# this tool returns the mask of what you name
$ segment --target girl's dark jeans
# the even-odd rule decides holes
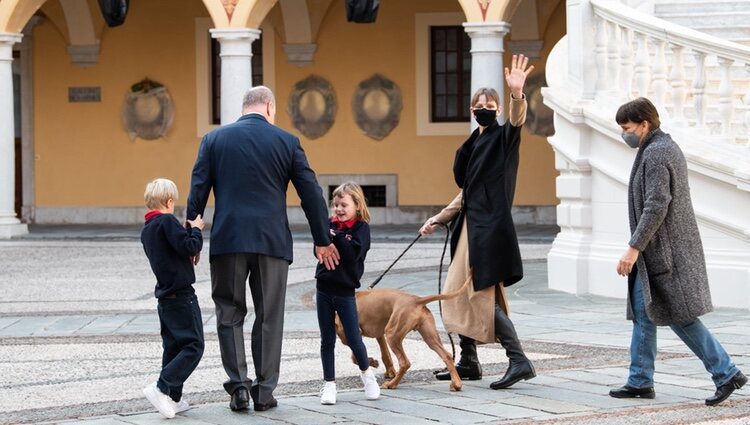
[[[356,306],[355,296],[332,295],[318,290],[316,296],[317,312],[321,336],[321,357],[325,381],[335,381],[335,358],[334,351],[336,339],[335,320],[335,314],[338,313],[348,344],[354,355],[361,371],[367,370],[369,366],[366,348],[361,337]]]

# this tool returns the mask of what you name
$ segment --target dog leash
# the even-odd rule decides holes
[[[450,237],[450,229],[448,225],[440,222],[436,222],[434,223],[445,228],[446,230],[446,235],[441,255],[438,273],[438,294],[442,293],[441,283],[442,281],[442,273],[445,255]],[[388,268],[369,285],[368,289],[373,289],[391,269],[422,236],[420,232],[417,236],[389,266]],[[448,336],[451,343],[452,353],[453,358],[455,359],[455,344],[450,332]],[[441,319],[442,322],[442,300],[438,300]]]
[[[371,285],[367,289],[371,289],[380,282],[380,281],[390,270],[403,256],[421,237],[421,232],[417,236],[407,247],[393,262]]]

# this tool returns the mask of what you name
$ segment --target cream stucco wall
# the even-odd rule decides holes
[[[301,138],[309,159],[319,174],[398,174],[398,205],[443,205],[452,199],[457,191],[452,175],[453,154],[467,136],[417,136],[415,103],[416,85],[414,66],[415,45],[414,18],[416,13],[461,12],[459,5],[451,0],[415,0],[382,7],[376,24],[363,25],[346,23],[343,4],[333,4],[321,25],[314,65],[302,68],[288,67],[282,50],[277,49],[277,94],[284,109],[292,85],[310,74],[317,74],[331,81],[336,92],[339,108],[335,124],[326,135],[315,140],[307,140],[295,129],[290,130]],[[363,134],[356,125],[351,110],[351,99],[358,83],[371,76],[376,71],[391,79],[401,87],[404,104],[399,126],[383,141],[375,141]],[[557,203],[554,184],[556,174],[552,149],[543,137],[533,136],[524,131],[515,205],[553,205]],[[552,17],[556,27],[546,33],[544,53],[564,34],[565,16],[562,8],[563,15]],[[282,127],[291,128],[289,116],[281,112],[277,120]],[[544,69],[544,61],[535,61],[537,70]],[[505,62],[510,63],[510,52],[506,52]],[[290,196],[290,203],[296,203],[296,198]]]
[[[309,160],[319,174],[398,174],[398,205],[433,205],[445,203],[456,191],[451,172],[453,153],[462,141],[460,137],[418,137],[416,129],[414,56],[415,52],[414,13],[437,12],[461,12],[459,4],[451,0],[416,0],[407,2],[392,3],[382,6],[375,24],[347,24],[343,2],[334,2],[322,23],[318,38],[318,48],[313,65],[301,68],[286,66],[284,54],[277,51],[277,94],[280,105],[277,121],[283,128],[291,128],[291,122],[285,110],[291,87],[298,81],[313,73],[332,81],[339,107],[335,123],[325,136],[309,141],[293,128],[292,132],[300,136]],[[354,121],[351,105],[353,95],[358,84],[377,72],[392,80],[401,88],[403,104],[399,125],[383,141],[376,141],[363,134]]]
[[[104,30],[98,64],[92,67],[82,68],[71,63],[64,39],[50,20],[42,22],[34,31],[34,46],[36,165],[36,203],[38,207],[138,206],[142,204],[142,191],[146,182],[157,176],[172,178],[182,190],[181,203],[185,203],[191,168],[199,142],[195,132],[195,68],[194,17],[208,15],[202,2],[164,1],[134,3],[123,26]],[[121,123],[121,110],[130,86],[145,77],[160,82],[168,88],[175,105],[174,123],[165,140],[130,140]],[[68,88],[75,86],[101,86],[101,103],[68,103]]]
[[[64,36],[52,20],[45,21],[34,30],[36,205],[41,208],[76,207],[141,207],[144,183],[157,176],[172,178],[179,185],[182,197],[177,205],[185,205],[191,170],[200,141],[196,134],[196,76],[195,17],[210,17],[201,1],[162,0],[134,3],[124,26],[103,30],[98,65],[84,69],[71,63]],[[275,62],[273,71],[278,102],[277,124],[299,135],[312,166],[320,174],[398,174],[398,206],[425,206],[446,204],[457,192],[451,173],[454,152],[466,136],[416,136],[415,17],[417,13],[462,12],[456,0],[415,0],[383,4],[376,24],[347,24],[342,2],[332,2],[320,25],[314,64],[301,68],[287,63],[283,34],[274,33]],[[169,89],[175,104],[175,121],[165,140],[130,140],[121,125],[121,109],[130,85],[146,77],[159,81]],[[371,140],[356,127],[351,110],[351,99],[358,83],[377,72],[395,81],[402,90],[403,108],[398,127],[383,141]],[[292,128],[286,107],[292,85],[313,73],[332,82],[338,101],[337,119],[328,133],[317,140],[308,140]],[[544,139],[524,133],[516,205],[553,205],[557,203],[554,190],[555,169],[552,151]],[[67,90],[74,86],[101,86],[101,103],[68,103]],[[554,17],[545,37],[545,53],[564,32],[564,16]],[[293,193],[289,205],[298,204]],[[538,61],[536,69],[544,69],[543,62]]]

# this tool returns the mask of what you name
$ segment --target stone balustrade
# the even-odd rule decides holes
[[[566,0],[568,34],[552,49],[546,64],[548,86],[542,90],[545,104],[554,110],[555,134],[547,139],[555,153],[555,165],[560,174],[556,181],[557,222],[561,229],[548,256],[548,282],[550,289],[625,298],[627,281],[615,273],[617,261],[626,249],[629,238],[627,194],[630,171],[636,152],[624,143],[614,117],[619,105],[638,96],[647,96],[658,106],[662,121],[662,127],[680,146],[687,160],[692,201],[700,229],[713,301],[716,306],[750,308],[750,214],[750,150],[748,146],[750,119],[750,48],[659,19],[616,1],[598,0]],[[697,4],[695,14],[711,8],[707,3]]]
[[[591,0],[596,28],[594,46],[596,70],[595,98],[622,101],[639,96],[649,97],[668,121],[692,126],[697,132],[736,144],[747,145],[750,137],[750,86],[747,81],[750,76],[750,47],[715,37],[642,13],[611,0]],[[718,75],[707,78],[707,67],[718,67]],[[745,67],[739,80],[733,68],[741,65]],[[692,67],[685,62],[692,59]],[[735,112],[741,112],[735,121]],[[740,90],[740,86],[746,86],[746,90]]]

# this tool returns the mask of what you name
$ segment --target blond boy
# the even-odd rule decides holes
[[[204,338],[200,308],[192,284],[196,282],[192,258],[200,253],[203,241],[201,231],[205,225],[200,215],[194,220],[188,220],[188,226],[183,226],[174,215],[174,206],[178,196],[177,187],[171,180],[158,178],[147,184],[144,196],[145,204],[150,210],[145,216],[145,224],[141,234],[141,241],[156,279],[155,295],[158,300],[158,312],[163,343],[162,369],[158,380],[143,389],[144,394],[164,417],[173,418],[175,414],[188,409],[188,404],[182,398],[183,383],[196,368],[204,352]]]

